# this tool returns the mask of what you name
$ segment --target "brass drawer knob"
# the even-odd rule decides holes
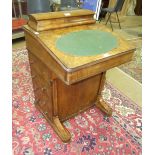
[[[30,60],[30,64],[34,64],[34,63],[33,59],[31,62]]]
[[[45,115],[49,114],[47,113],[49,112],[44,112]]]
[[[36,99],[34,102],[34,104],[38,104],[40,101],[40,99]]]
[[[32,75],[32,79],[36,78],[36,75]]]
[[[33,89],[35,90],[33,91],[37,91],[41,88],[38,87]]]
[[[46,91],[48,89],[46,87],[42,87],[41,89],[42,91]]]

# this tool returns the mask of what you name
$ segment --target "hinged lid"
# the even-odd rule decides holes
[[[67,27],[79,25],[95,23],[96,22],[94,18],[93,19],[94,13],[94,12],[90,10],[87,10],[82,9],[78,10],[66,11],[55,12],[43,13],[33,14],[29,15],[29,20],[28,25],[36,31],[42,31],[52,29],[62,28]]]

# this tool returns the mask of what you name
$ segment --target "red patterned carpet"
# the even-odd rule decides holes
[[[32,86],[29,64],[27,56],[27,50],[23,49],[13,50],[13,110],[12,112],[13,118],[12,122],[13,126],[13,131],[12,135],[13,139],[12,143],[14,155],[81,155],[141,155],[142,149],[142,141],[141,143],[142,131],[141,108],[136,105],[121,93],[112,86],[107,83],[102,93],[104,99],[114,108],[113,116],[110,118],[107,117],[96,108],[92,108],[81,114],[63,123],[72,134],[72,141],[68,144],[62,143],[51,127],[48,124],[41,114],[36,109],[33,104],[34,100],[34,96]]]

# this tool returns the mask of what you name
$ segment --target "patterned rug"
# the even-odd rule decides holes
[[[137,47],[132,60],[131,61],[120,66],[119,67],[120,69],[132,77],[136,80],[140,82],[141,84],[142,82],[142,49],[141,47]]]
[[[102,92],[103,99],[112,106],[113,110],[113,114],[110,118],[105,116],[101,111],[94,107],[63,123],[71,133],[72,137],[70,144],[62,143],[56,134],[43,117],[34,106],[34,96],[33,92],[28,59],[26,49],[17,49],[13,51],[13,94],[12,117],[12,137],[13,155],[18,155],[85,155],[141,155],[142,149],[142,144],[141,140],[142,134],[142,127],[141,108],[135,104],[120,92],[114,88],[111,84],[107,83],[105,87]]]
[[[132,61],[131,61],[120,66],[119,67],[119,68],[139,82],[142,83],[142,27],[136,27],[134,28],[127,28],[119,30],[116,30],[120,35],[121,36],[127,40],[129,40],[131,44],[135,46],[136,48],[136,50],[133,57]]]

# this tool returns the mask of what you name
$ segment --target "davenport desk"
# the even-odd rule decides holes
[[[95,12],[88,10],[82,10],[78,10],[63,12],[56,12],[33,14],[29,15],[29,24],[24,26],[25,35],[31,71],[33,86],[35,97],[35,105],[40,111],[64,143],[67,142],[71,139],[71,134],[64,126],[62,122],[95,105],[97,107],[110,117],[112,114],[112,109],[108,104],[104,102],[101,96],[101,92],[103,88],[105,80],[105,75],[107,70],[127,62],[131,60],[134,52],[135,48],[130,45],[116,34],[112,32],[101,24],[97,24],[93,17]]]

